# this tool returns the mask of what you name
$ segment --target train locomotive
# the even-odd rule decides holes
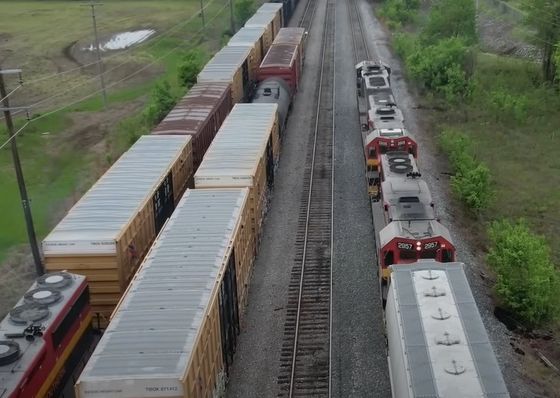
[[[89,289],[84,276],[62,272],[43,275],[37,280],[0,323],[0,397],[5,398],[62,397],[68,382],[72,385],[84,365],[95,338],[91,328],[92,314],[89,301]]]
[[[363,61],[356,65],[358,100],[358,107],[363,109],[361,120],[368,193],[371,199],[373,220],[375,227],[379,277],[383,299],[387,297],[391,265],[412,263],[422,259],[432,259],[443,263],[455,261],[455,246],[447,228],[439,221],[428,185],[423,179],[417,163],[418,145],[406,127],[402,111],[398,108],[390,84],[391,68],[381,62],[373,61]]]

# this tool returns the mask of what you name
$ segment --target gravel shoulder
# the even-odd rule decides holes
[[[249,294],[248,303],[226,393],[227,397],[249,398],[254,397],[275,397],[279,392],[277,381],[284,323],[286,313],[285,308],[292,265],[296,256],[295,244],[300,202],[303,188],[303,173],[310,134],[315,118],[314,100],[319,75],[321,43],[326,2],[320,1],[306,45],[305,69],[302,76],[300,89],[295,99],[283,140],[279,165],[276,176],[273,195],[265,224],[259,253],[257,257]],[[291,23],[296,26],[306,2],[301,1]]]
[[[375,237],[373,229],[370,204],[365,183],[362,136],[358,115],[355,82],[354,57],[348,10],[348,1],[338,1],[337,6],[335,57],[335,168],[334,223],[333,290],[332,390],[333,397],[364,397],[368,396],[387,397],[391,395],[386,356],[383,319],[376,272]]]

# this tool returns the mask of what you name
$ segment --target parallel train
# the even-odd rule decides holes
[[[436,214],[436,207],[427,184],[422,178],[418,164],[418,145],[405,125],[405,119],[395,100],[390,81],[391,69],[382,62],[366,60],[356,65],[358,104],[363,139],[366,181],[371,204],[377,251],[376,255],[380,291],[385,312],[388,361],[393,398],[432,397],[510,397],[464,272],[464,264],[455,262],[456,250],[449,231],[439,220]]]
[[[219,305],[215,307],[213,353],[224,357],[198,370],[197,380],[181,396],[209,396],[226,373],[233,354],[252,264],[257,251],[262,217],[267,205],[255,201],[267,201],[266,194],[273,180],[280,134],[286,122],[302,64],[304,30],[300,28],[281,29],[291,15],[295,0],[264,4],[238,33],[229,44],[212,59],[198,77],[198,82],[153,131],[151,136],[144,136],[111,167],[42,243],[48,274],[31,289],[43,286],[41,281],[70,281],[68,285],[60,284],[60,291],[30,292],[0,325],[0,398],[30,397],[74,397],[73,385],[99,338],[99,331],[122,328],[120,321],[109,323],[115,307],[122,309],[133,294],[130,282],[143,277],[137,269],[146,262],[150,247],[165,244],[166,221],[177,206],[182,207],[181,198],[205,197],[197,214],[210,213],[202,218],[210,220],[214,212],[219,216],[226,197],[238,197],[232,203],[240,230],[230,231],[232,219],[223,218],[222,231],[215,230],[220,242],[228,235],[235,243],[226,274],[220,270],[206,282],[219,287]],[[249,164],[256,158],[265,182],[263,190],[257,190],[258,180],[247,184],[236,181],[217,189],[199,187],[184,194],[186,188],[194,188],[197,169],[204,163],[205,155],[222,125],[250,146],[231,148],[232,154],[245,152],[243,162]],[[291,46],[292,56],[273,65],[277,72],[264,65],[267,75],[259,81],[256,74],[277,35],[281,44]],[[235,105],[252,99],[258,112],[270,111],[270,119],[256,122],[248,103],[243,109]],[[146,390],[133,396],[167,396],[161,391],[148,385]],[[246,123],[232,127],[231,121],[245,114]],[[78,396],[95,396],[95,391],[77,389]],[[227,177],[229,168],[226,160],[221,167]],[[188,277],[197,295],[196,278]],[[181,357],[193,371],[191,358]],[[42,299],[43,304],[30,303],[33,298]],[[147,382],[155,380],[147,372],[144,376]],[[251,195],[257,191],[266,193],[257,198]],[[262,149],[257,140],[268,142]],[[103,397],[112,395],[105,392],[97,393]],[[201,380],[209,384],[201,389]],[[178,333],[176,338],[189,338]],[[200,344],[208,344],[205,336]],[[225,129],[219,136],[227,136]],[[123,392],[114,396],[128,396]],[[195,230],[202,231],[199,223]]]

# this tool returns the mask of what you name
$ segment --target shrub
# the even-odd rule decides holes
[[[514,223],[507,221],[498,221],[491,224],[489,234],[492,246],[487,257],[488,262],[497,274],[497,281],[495,287],[496,292],[503,304],[530,327],[539,326],[557,317],[560,300],[558,293],[560,277],[550,257],[550,250],[543,237],[532,233],[525,222],[519,221]]]
[[[145,109],[143,114],[147,125],[151,127],[155,125],[161,121],[173,107],[176,103],[176,99],[171,92],[171,88],[169,82],[165,80],[156,84],[151,94],[150,102]]]
[[[468,48],[461,39],[455,38],[444,39],[433,45],[425,46],[417,46],[414,50],[406,59],[407,67],[412,77],[417,80],[426,88],[441,94],[451,101],[469,97],[472,91],[472,85],[464,69],[468,55]]]
[[[465,43],[470,44],[477,42],[476,26],[476,22],[475,18],[476,14],[475,5],[473,0],[438,0],[433,6],[427,23],[422,32],[421,37],[425,43],[430,44],[442,39],[456,37],[462,38]]]
[[[253,15],[256,10],[256,8],[254,0],[236,0],[234,10],[235,14],[236,26],[243,26],[248,19]]]
[[[504,121],[512,120],[517,122],[521,122],[526,119],[528,112],[528,97],[525,95],[517,95],[509,93],[502,89],[489,92],[489,104],[493,114],[495,115],[496,119]]]
[[[181,63],[178,68],[178,77],[180,84],[188,88],[189,88],[196,83],[197,77],[201,70],[204,64],[204,53],[199,49],[192,49],[185,55]]]
[[[482,163],[476,160],[472,154],[472,145],[469,139],[466,135],[453,131],[445,131],[440,134],[439,141],[442,148],[447,154],[455,173],[451,180],[451,185],[454,192],[467,206],[470,209],[478,212],[488,207],[493,197],[493,191],[491,185],[491,178],[489,169]]]
[[[397,53],[400,57],[406,60],[408,56],[416,51],[418,47],[418,42],[412,35],[405,33],[397,33],[394,38],[394,46]]]
[[[416,11],[419,6],[419,0],[387,0],[384,4],[382,8],[381,13],[392,25],[396,24],[397,25],[403,24],[412,21],[416,15]]]

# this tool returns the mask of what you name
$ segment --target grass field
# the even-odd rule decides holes
[[[224,33],[229,25],[229,12],[226,0],[214,0],[206,10],[207,28],[204,35],[200,34],[201,20],[195,15],[200,6],[199,0],[140,1],[136,0],[114,1],[109,0],[99,7],[97,15],[100,35],[104,37],[132,29],[150,27],[158,32],[152,39],[127,51],[104,54],[106,69],[116,68],[107,75],[107,80],[110,106],[104,111],[99,95],[95,95],[64,110],[30,124],[17,141],[30,198],[38,237],[42,238],[81,195],[130,144],[123,121],[137,118],[156,79],[168,79],[177,95],[184,91],[177,82],[176,69],[186,51],[194,47],[202,48],[208,56],[220,48]],[[92,74],[94,70],[80,69],[60,77],[32,82],[62,70],[74,69],[78,64],[68,57],[68,49],[75,41],[87,43],[92,36],[91,17],[88,9],[77,2],[39,1],[0,1],[0,65],[5,68],[21,67],[30,84],[26,85],[13,96],[13,104],[25,104],[68,90],[65,94],[43,104],[33,112],[43,113],[72,102],[98,90],[98,81]],[[26,242],[26,232],[9,147],[0,152],[0,207],[2,214],[0,233],[0,263],[7,259],[8,252]],[[133,73],[132,79],[114,84]],[[0,138],[7,134],[0,126]],[[19,126],[24,120],[17,120]]]

